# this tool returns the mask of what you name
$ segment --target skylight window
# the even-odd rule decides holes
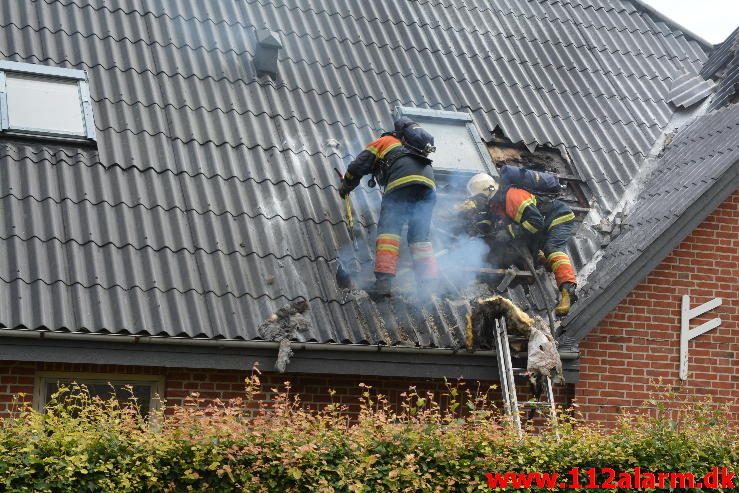
[[[0,130],[4,133],[62,139],[85,140],[95,140],[95,127],[86,73],[78,70],[6,61],[0,61]]]
[[[459,172],[473,174],[484,172],[497,175],[494,165],[469,113],[434,110],[406,107],[397,107],[395,111],[395,117],[406,116],[413,119],[434,136],[436,152],[431,155],[435,171]]]

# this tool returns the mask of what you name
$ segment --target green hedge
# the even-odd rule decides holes
[[[275,492],[490,491],[486,472],[567,472],[572,467],[610,467],[619,472],[632,470],[704,473],[717,466],[739,471],[739,441],[725,413],[706,403],[687,403],[681,412],[668,412],[655,402],[651,412],[623,418],[616,428],[607,432],[562,414],[558,428],[559,440],[552,429],[530,431],[520,440],[492,404],[489,393],[472,392],[461,385],[450,385],[444,396],[420,395],[410,388],[401,409],[394,411],[382,396],[364,386],[359,415],[351,415],[335,403],[320,412],[304,411],[297,396],[292,396],[288,385],[277,392],[271,404],[257,403],[250,399],[260,391],[257,374],[246,381],[246,399],[227,402],[204,403],[195,394],[186,406],[168,412],[154,411],[146,420],[140,417],[134,406],[123,407],[114,402],[94,399],[78,386],[61,390],[53,399],[44,415],[24,407],[0,423],[0,491],[42,491],[65,492],[98,491],[238,491]]]

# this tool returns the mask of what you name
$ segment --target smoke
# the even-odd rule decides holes
[[[465,235],[460,235],[451,242],[434,246],[440,254],[437,259],[441,277],[437,294],[457,294],[449,291],[464,291],[476,282],[480,269],[489,266],[487,259],[490,249],[489,245],[482,239]]]
[[[469,175],[445,174],[437,179],[437,194],[431,222],[431,239],[440,275],[436,282],[422,285],[423,295],[430,294],[446,298],[467,298],[478,295],[482,289],[482,284],[478,282],[481,269],[490,267],[491,248],[486,240],[469,234],[470,218],[459,210],[458,206],[467,198],[466,185]],[[342,269],[351,275],[352,287],[365,290],[374,283],[374,237],[377,232],[358,227],[358,251],[354,251],[348,237],[341,241],[337,253]],[[393,293],[403,296],[406,301],[413,303],[419,287],[407,239],[407,224],[401,232],[402,240],[397,274],[393,284]],[[359,205],[358,195],[354,192],[351,196],[353,206]],[[371,206],[379,214],[380,204],[378,199]],[[413,209],[418,213],[426,214],[428,209],[420,207]]]

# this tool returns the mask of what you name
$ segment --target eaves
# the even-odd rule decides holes
[[[250,370],[256,362],[262,371],[272,371],[278,354],[279,343],[258,341],[239,341],[162,337],[101,335],[17,330],[0,330],[2,341],[0,348],[0,360],[37,361],[84,364],[104,364],[183,368],[234,370]],[[311,373],[421,378],[440,378],[474,380],[498,380],[496,351],[477,351],[471,354],[464,350],[415,348],[343,344],[295,343],[290,347],[294,352],[286,371],[286,379],[294,373]],[[562,350],[561,355],[564,364],[565,378],[568,383],[577,383],[579,375],[579,353]]]

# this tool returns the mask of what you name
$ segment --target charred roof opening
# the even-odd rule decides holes
[[[264,28],[257,31],[257,42],[254,62],[258,77],[265,75],[273,79],[277,78],[278,66],[278,62],[279,50],[283,47],[278,33],[267,28]]]
[[[509,165],[556,174],[563,188],[557,198],[566,204],[575,214],[577,226],[575,236],[570,240],[569,253],[577,269],[582,268],[586,261],[587,253],[590,249],[598,247],[610,234],[604,236],[587,224],[586,219],[591,210],[592,193],[571,162],[566,150],[545,145],[527,145],[511,142],[500,128],[496,128],[491,138],[487,143],[487,149],[496,169]]]
[[[586,192],[586,185],[559,149],[545,146],[537,146],[531,151],[525,145],[511,143],[507,138],[496,135],[487,143],[487,148],[496,169],[505,165],[512,165],[556,174],[564,186],[561,198],[568,203],[576,214],[583,215],[589,211],[589,204]]]

